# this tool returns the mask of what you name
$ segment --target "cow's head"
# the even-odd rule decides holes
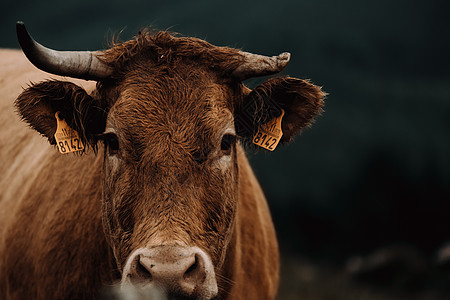
[[[237,152],[242,151],[239,144],[252,138],[259,126],[286,111],[282,122],[283,142],[287,142],[304,127],[309,125],[321,110],[324,95],[319,88],[304,80],[286,77],[270,79],[251,91],[241,83],[247,78],[279,72],[289,61],[288,53],[275,57],[260,56],[225,47],[216,47],[199,39],[175,37],[165,32],[153,34],[142,32],[133,40],[116,45],[102,52],[54,52],[34,42],[19,23],[18,28],[22,46],[29,59],[40,68],[55,74],[98,81],[96,89],[89,94],[82,88],[72,83],[61,81],[46,81],[30,86],[18,98],[16,104],[23,119],[55,145],[56,112],[60,112],[69,125],[78,131],[84,143],[95,149],[99,140],[104,141],[103,190],[103,219],[104,229],[122,276],[122,283],[145,287],[159,284],[170,294],[206,299],[216,296],[218,289],[215,273],[220,272],[232,234],[239,192],[239,168]]]

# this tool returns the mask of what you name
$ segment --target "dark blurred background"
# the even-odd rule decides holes
[[[114,35],[119,33],[122,40],[129,39],[146,26],[204,39],[216,45],[236,47],[259,54],[273,55],[286,51],[292,52],[291,62],[283,74],[310,79],[329,93],[324,114],[289,146],[281,147],[272,153],[261,151],[248,155],[267,195],[278,232],[282,254],[283,268],[279,299],[444,299],[450,297],[450,247],[446,245],[450,238],[450,0],[389,0],[367,1],[350,0],[206,1],[67,1],[45,0],[38,1],[2,0],[0,7],[0,48],[18,48],[15,36],[15,21],[22,20],[36,39],[47,46],[61,50],[95,50],[105,48]],[[254,87],[261,80],[250,80],[247,85]]]

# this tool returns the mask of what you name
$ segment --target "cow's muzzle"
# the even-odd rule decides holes
[[[143,290],[161,290],[170,298],[174,298],[210,299],[217,296],[218,289],[213,265],[208,255],[203,251],[196,247],[168,246],[159,246],[151,248],[141,248],[132,253],[128,259],[124,269],[121,284],[123,288],[131,286]]]

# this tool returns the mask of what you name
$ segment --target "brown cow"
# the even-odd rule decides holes
[[[203,299],[274,299],[279,277],[279,256],[275,231],[264,195],[251,169],[241,145],[249,141],[261,125],[285,112],[282,123],[283,136],[280,143],[287,143],[322,110],[324,92],[307,81],[288,77],[270,79],[251,91],[241,83],[248,77],[278,73],[289,61],[288,53],[275,57],[264,57],[225,47],[217,47],[199,39],[178,37],[165,32],[142,32],[134,39],[101,52],[58,52],[44,47],[30,39],[22,23],[18,25],[19,40],[26,55],[37,67],[57,75],[97,81],[96,87],[83,81],[67,82],[58,77],[43,81],[49,75],[32,68],[19,51],[3,49],[0,53],[0,91],[1,95],[0,170],[0,299],[97,299],[102,286],[120,282],[121,287],[132,286],[140,290],[158,287],[170,298]],[[19,95],[15,103],[17,112],[28,125],[55,145],[56,113],[77,131],[86,148],[83,155],[63,155],[15,118],[12,103],[28,80],[35,81]]]

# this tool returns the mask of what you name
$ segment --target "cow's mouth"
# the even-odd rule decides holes
[[[163,246],[148,248],[140,248],[133,252],[128,259],[123,272],[121,284],[121,291],[127,293],[134,293],[140,295],[146,299],[212,299],[217,296],[218,290],[214,269],[211,260],[207,254],[197,247],[169,246]]]

